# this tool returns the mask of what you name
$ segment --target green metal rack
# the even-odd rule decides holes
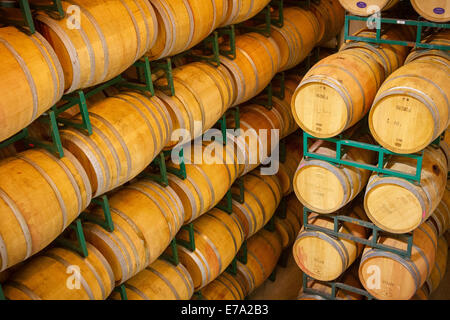
[[[83,230],[81,219],[77,218],[74,222],[72,222],[69,226],[67,230],[74,230],[77,240],[75,244],[72,240],[67,239],[64,234],[59,237],[55,240],[55,243],[61,246],[76,252],[81,256],[85,258],[88,257],[88,253],[87,246]]]
[[[337,300],[337,290],[339,289],[343,290],[347,292],[355,293],[365,297],[369,300],[374,300],[375,298],[366,291],[340,282],[339,281],[329,282],[320,281],[313,278],[304,273],[303,276],[303,292],[307,294],[311,294],[320,296],[328,300]],[[310,281],[318,282],[327,286],[331,288],[331,294],[325,293],[308,286]]]
[[[2,289],[2,285],[0,282],[0,301],[2,301],[7,300],[4,294],[3,287]]]
[[[91,214],[85,212],[80,215],[83,221],[91,222],[97,224],[102,227],[106,230],[110,232],[114,232],[114,224],[112,219],[110,207],[109,202],[107,195],[104,195],[93,199],[92,202],[93,204],[98,205],[102,208],[103,215],[103,219]]]
[[[359,243],[377,249],[396,254],[408,259],[411,258],[413,243],[413,233],[403,234],[391,234],[381,229],[374,224],[366,221],[338,214],[321,215],[321,218],[328,219],[334,223],[333,229],[326,228],[310,224],[308,218],[314,212],[304,206],[303,212],[304,226],[305,230],[310,230],[322,232],[333,237],[345,239]],[[372,239],[360,238],[348,233],[340,232],[339,230],[343,223],[349,223],[361,226],[371,231]],[[382,234],[390,236],[405,242],[407,245],[407,249],[403,250],[390,246],[379,243],[377,242]]]
[[[126,289],[125,283],[120,285],[114,288],[113,292],[118,292],[120,294],[121,300],[125,300],[124,301],[128,300]]]
[[[417,154],[397,154],[386,149],[380,146],[346,139],[341,135],[336,138],[317,138],[305,132],[303,134],[303,152],[305,160],[316,159],[326,161],[340,166],[345,165],[373,171],[384,175],[402,178],[417,184],[419,184],[421,180],[421,174],[423,162],[423,157],[424,151]],[[378,153],[378,165],[373,165],[342,159],[345,154],[345,148],[349,147],[357,148],[372,151]],[[417,161],[416,170],[415,174],[410,174],[390,169],[384,167],[390,156],[396,156],[413,159]],[[314,152],[310,152],[308,144],[310,139],[321,140],[330,142],[336,144],[336,156],[334,157],[322,155]],[[434,143],[439,143],[440,139],[439,140]]]
[[[226,269],[226,273],[227,272],[232,275],[237,275],[237,263],[238,261],[245,265],[247,264],[248,260],[248,255],[247,240],[244,240],[244,241],[241,247],[235,257],[230,264]]]
[[[264,90],[262,94],[250,100],[250,103],[252,103],[266,107],[269,110],[271,110],[273,106],[273,96],[283,101],[285,97],[285,72],[281,72],[276,74],[268,86]],[[280,85],[280,90],[275,92],[273,88],[276,81],[279,81]]]
[[[409,20],[388,18],[376,17],[377,18],[369,17],[363,17],[348,15],[345,18],[345,34],[344,39],[346,40],[365,42],[373,44],[385,44],[407,46],[411,47],[414,46],[418,48],[443,50],[446,51],[450,50],[450,46],[436,45],[426,43],[422,43],[422,34],[424,28],[431,28],[450,29],[450,24],[440,23],[435,23],[427,21],[417,20]],[[415,42],[404,41],[383,39],[382,34],[383,27],[386,27],[390,25],[403,25],[416,27],[417,30]],[[353,36],[349,35],[349,31],[350,21],[359,21],[370,22],[375,19],[376,27],[376,37],[372,38],[357,36]]]

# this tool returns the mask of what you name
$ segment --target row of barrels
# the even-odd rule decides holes
[[[192,63],[174,70],[176,96],[168,96],[159,91],[154,98],[134,91],[113,92],[107,96],[96,97],[88,102],[93,133],[90,137],[73,128],[61,130],[61,139],[66,156],[62,161],[48,155],[39,160],[43,163],[36,164],[33,160],[18,159],[31,157],[37,151],[27,151],[5,161],[3,168],[8,185],[2,184],[2,201],[7,218],[2,230],[19,231],[24,237],[11,239],[7,235],[3,236],[1,264],[3,270],[27,258],[47,245],[86,208],[92,198],[113,190],[134,178],[147,166],[163,148],[171,145],[171,133],[177,129],[187,129],[195,138],[215,123],[238,95],[234,89],[239,87],[230,75],[226,66],[216,69],[204,63]],[[225,166],[223,172],[227,177],[228,185],[215,177],[216,172],[212,166],[202,168],[201,172],[208,172],[211,178],[201,181],[202,185],[210,188],[210,199],[195,199],[197,192],[195,183],[189,189],[184,186],[187,182],[179,182],[174,174],[170,176],[171,187],[179,193],[186,215],[182,220],[191,221],[218,203],[237,176],[252,171],[262,160],[259,150],[261,144],[268,143],[259,137],[256,152],[243,136],[237,142],[241,147],[245,165]],[[260,106],[253,106],[244,111],[241,123],[246,133],[258,128],[282,129],[282,138],[298,128],[289,115],[289,100],[293,93],[296,80],[289,80],[286,84],[286,96],[284,100],[274,99],[274,108],[271,112]],[[245,43],[245,39],[261,43],[255,48],[263,48],[274,43],[272,39],[253,34],[239,36],[237,43]],[[31,185],[22,179],[22,165],[36,177]],[[28,37],[12,28],[2,28],[13,40],[17,36]],[[198,166],[193,166],[188,179],[202,179],[198,172]],[[66,161],[77,168],[78,180],[68,171]],[[53,167],[59,167],[67,174],[53,177]],[[276,71],[275,66],[264,79],[264,83],[268,82]],[[299,8],[292,8],[292,12],[307,16],[306,11]],[[265,150],[272,150],[277,144],[275,137],[268,140],[272,144]],[[71,120],[81,122],[82,115],[76,115]],[[194,124],[198,119],[202,122],[201,128],[197,129]],[[46,229],[41,231],[42,221],[51,222],[45,224]],[[241,71],[246,69],[235,60]],[[265,86],[259,82],[258,92]],[[247,79],[243,84],[256,83]],[[259,158],[251,161],[256,153]],[[8,229],[11,224],[18,227]],[[259,127],[260,120],[264,127]],[[17,181],[17,186],[10,182]],[[37,236],[42,232],[45,236]]]
[[[413,231],[413,241],[411,257],[407,258],[392,252],[363,245],[350,239],[332,237],[321,231],[306,230],[302,229],[298,235],[293,250],[294,256],[299,267],[308,275],[320,281],[332,281],[341,277],[360,257],[359,268],[359,278],[365,289],[377,299],[410,299],[426,283],[432,292],[446,273],[443,265],[448,249],[441,248],[445,241],[444,234],[449,228],[450,217],[447,205],[448,199],[448,192],[440,207],[428,220]],[[407,250],[407,237],[403,235],[396,237],[391,234],[382,233],[377,240],[378,243],[400,250]],[[366,229],[359,225],[344,222],[338,227],[340,232],[360,238],[371,240],[372,235],[368,234]],[[337,213],[365,221],[369,221],[362,206],[361,200],[357,200]],[[318,227],[334,230],[334,222],[325,215],[314,213],[308,217],[308,223]]]
[[[80,0],[76,4],[80,9],[80,15],[74,27],[70,15],[59,21],[42,12],[36,15],[38,33],[29,36],[12,27],[4,27],[0,29],[1,48],[4,59],[3,71],[4,77],[0,86],[4,104],[0,140],[5,140],[25,127],[59,101],[63,94],[90,87],[110,80],[123,72],[142,56],[147,55],[152,59],[158,59],[176,54],[191,48],[224,22],[229,23],[237,23],[252,17],[268,4],[269,0],[211,0],[206,2],[198,0],[180,2],[176,0],[141,0],[111,1],[106,5],[101,1],[92,1]],[[278,31],[283,33],[280,41],[288,45],[290,65],[294,65],[304,59],[317,42],[319,22],[309,11],[304,10],[287,15],[289,25]],[[278,70],[280,53],[274,42],[268,45],[258,43],[262,40],[246,37],[242,40],[238,40],[237,59],[247,64],[242,75],[252,67],[261,69],[255,71],[261,79],[255,86],[262,90]],[[259,52],[265,51],[265,56],[250,57],[246,55],[252,46],[259,46]],[[311,29],[303,31],[298,25],[311,19],[315,32]],[[238,74],[236,80],[241,87],[254,82],[239,78]],[[62,1],[63,10],[67,10],[72,4],[66,1]],[[234,61],[223,58],[223,63],[235,67]],[[25,85],[15,87],[10,79],[18,80]],[[258,93],[252,90],[246,92],[248,99]],[[267,63],[273,59],[270,72],[266,73]],[[339,33],[340,25],[335,24],[333,34]],[[121,23],[110,25],[111,18]],[[236,103],[243,102],[239,94]],[[323,21],[321,27],[325,29]]]
[[[445,51],[416,49],[409,55],[406,47],[383,44],[377,47],[358,42],[348,42],[343,45],[339,52],[324,59],[311,68],[300,83],[294,95],[292,103],[292,111],[297,122],[303,130],[318,138],[330,138],[338,135],[361,120],[365,115],[369,114],[369,127],[374,138],[381,145],[392,152],[406,154],[418,152],[422,150],[440,136],[446,129],[450,123],[447,75],[449,70],[448,56]],[[391,40],[413,39],[413,35],[408,27],[391,29],[384,34],[383,38]],[[448,44],[450,40],[450,32],[444,31],[427,37],[424,41],[433,44]],[[376,33],[371,30],[360,30],[356,35],[374,38]]]
[[[450,1],[446,0],[437,0],[429,1],[411,0],[410,3],[418,14],[424,18],[431,21],[443,23],[450,21]],[[395,7],[401,0],[374,0],[368,1],[346,0],[338,0],[344,8],[351,13],[360,16],[369,16],[380,12],[389,10]]]
[[[435,211],[444,197],[447,182],[448,156],[441,148],[427,147],[423,154],[420,185],[399,177],[380,176],[367,170],[345,165],[337,167],[324,160],[314,159],[303,159],[296,172],[294,180],[294,188],[297,195],[302,204],[318,213],[327,214],[335,212],[343,208],[360,194],[364,194],[364,208],[370,220],[383,230],[400,234],[412,231],[426,221]],[[389,158],[385,165],[386,168],[412,175],[416,174],[417,161],[411,158],[398,155]],[[374,152],[357,148],[348,148],[343,159],[375,166],[378,160]],[[310,146],[309,151],[332,158],[336,158],[336,148],[332,143],[318,140]],[[373,143],[373,139],[368,135],[353,131],[347,134],[350,138],[360,142]]]

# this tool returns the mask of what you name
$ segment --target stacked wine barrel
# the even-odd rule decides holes
[[[293,183],[298,200],[311,212],[308,216],[308,224],[323,229],[302,228],[293,246],[293,254],[300,269],[314,280],[307,286],[327,296],[332,292],[322,282],[347,282],[346,270],[357,268],[361,284],[373,297],[384,300],[423,299],[435,291],[445,275],[448,247],[444,234],[449,228],[449,215],[447,182],[449,158],[447,138],[435,142],[449,127],[450,100],[448,83],[449,63],[448,51],[415,48],[412,52],[395,45],[372,46],[366,43],[350,41],[344,44],[338,53],[321,60],[300,81],[292,100],[293,115],[300,127],[311,136],[308,151],[320,157],[304,158],[297,169]],[[384,169],[419,177],[421,181],[413,182],[398,175],[372,173],[356,164],[375,166],[381,159],[372,151],[379,150],[378,143],[390,156],[384,160]],[[365,246],[357,238],[372,241],[372,233],[362,226],[368,222],[380,231],[376,243],[407,252],[409,234],[412,238],[411,255],[402,255],[391,250],[369,245]],[[446,46],[450,40],[448,30],[425,37],[424,43]],[[347,139],[374,146],[366,149],[346,146],[344,150],[337,150],[335,139]],[[383,34],[384,39],[407,39],[411,34],[407,28],[392,29]],[[355,14],[363,15],[363,2],[340,1],[347,10]],[[336,214],[356,219],[359,223],[350,223],[348,219],[336,225],[333,218]],[[337,165],[322,159],[326,157],[334,159],[339,155],[349,165]],[[389,9],[396,1],[379,1],[379,9]],[[374,38],[373,30],[360,30],[355,35]],[[336,295],[338,299],[356,299],[338,291]],[[301,299],[316,299],[314,295],[302,294]],[[332,231],[343,233],[348,236],[332,236]],[[367,115],[368,127],[361,121]]]

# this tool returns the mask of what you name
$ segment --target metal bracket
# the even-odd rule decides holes
[[[376,25],[376,37],[372,38],[349,35],[349,29],[350,21],[361,21],[370,22],[374,17],[362,17],[350,15],[346,15],[345,20],[345,33],[344,40],[358,41],[373,44],[386,44],[413,47],[429,49],[434,49],[446,51],[450,51],[450,46],[427,44],[429,43],[422,43],[422,31],[424,27],[450,29],[450,24],[440,23],[435,23],[427,21],[397,19],[376,17],[375,19]],[[382,27],[387,24],[390,25],[404,25],[417,27],[417,30],[415,42],[384,39],[381,38],[382,34]]]
[[[117,292],[120,294],[121,300],[128,300],[127,294],[126,292],[126,288],[124,284],[122,284],[118,286],[112,291]]]
[[[237,273],[237,263],[238,261],[245,265],[247,264],[248,260],[248,255],[247,240],[244,240],[244,241],[241,247],[235,257],[227,268],[226,271],[232,275],[236,275]]]
[[[81,219],[78,218],[73,222],[69,225],[69,229],[72,229],[75,233],[77,238],[77,242],[75,245],[73,241],[67,239],[62,235],[56,239],[56,243],[59,245],[72,250],[78,253],[84,258],[88,257],[88,253],[87,246],[82,226]]]
[[[81,214],[82,219],[99,225],[109,232],[113,232],[114,230],[114,224],[112,219],[111,214],[108,198],[106,195],[101,196],[101,197],[93,199],[92,202],[93,203],[97,205],[101,206],[103,212],[104,218],[104,219],[99,218],[92,214],[87,213],[85,212]]]
[[[180,262],[179,261],[178,251],[177,242],[175,238],[170,242],[170,245],[169,245],[172,255],[164,254],[161,257],[161,258],[166,260],[173,264],[174,266],[178,266]]]
[[[424,151],[419,154],[397,154],[386,149],[381,146],[344,139],[341,135],[336,138],[316,138],[304,131],[303,136],[303,149],[305,160],[314,159],[321,160],[340,165],[345,165],[373,171],[381,174],[405,179],[419,185],[420,185]],[[352,147],[372,151],[378,153],[378,165],[371,165],[354,161],[344,160],[342,159],[344,148],[347,147]],[[384,168],[384,166],[387,160],[387,156],[396,156],[413,159],[417,161],[416,172],[414,175],[390,169]],[[321,140],[330,142],[336,144],[336,156],[332,157],[323,155],[309,151],[308,143],[309,139]]]
[[[285,72],[281,72],[276,74],[273,79],[268,86],[264,89],[264,93],[253,99],[249,102],[266,107],[269,110],[271,110],[273,106],[273,97],[276,97],[282,100],[285,98]],[[280,81],[280,90],[274,92],[273,87],[274,81]]]
[[[4,301],[7,300],[4,294],[3,287],[2,289],[2,285],[0,282],[0,301]]]
[[[303,292],[307,294],[311,294],[320,296],[328,300],[337,300],[337,289],[340,289],[349,292],[355,293],[367,297],[369,301],[376,299],[366,291],[358,288],[356,288],[340,282],[326,282],[317,280],[309,276],[305,273],[303,273]],[[331,291],[332,291],[330,295],[307,286],[309,281],[315,281],[325,285],[331,287]]]
[[[333,229],[330,229],[309,224],[308,216],[314,212],[304,206],[303,211],[304,226],[305,230],[319,231],[336,238],[341,238],[356,242],[377,249],[396,254],[408,259],[411,257],[413,244],[413,234],[411,233],[401,235],[388,233],[378,227],[374,224],[366,221],[346,216],[335,214],[325,215],[321,215],[320,218],[328,219],[334,223]],[[339,232],[342,223],[349,223],[361,226],[372,231],[372,240],[360,238],[348,233]],[[380,234],[387,234],[391,237],[394,237],[407,243],[407,249],[403,250],[390,246],[385,245],[378,243]]]
[[[182,226],[181,229],[187,230],[189,234],[189,241],[187,241],[180,239],[177,240],[177,243],[183,246],[193,252],[196,250],[195,240],[194,227],[193,223],[192,222],[190,223]]]
[[[149,64],[151,64],[151,68],[153,72],[164,71],[165,77],[167,81],[167,85],[163,86],[160,86],[156,85],[156,88],[162,91],[168,92],[170,96],[174,96],[175,95],[175,91],[173,79],[173,73],[172,62],[171,58],[166,58],[165,61],[153,61]]]

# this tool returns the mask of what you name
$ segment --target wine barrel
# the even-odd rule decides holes
[[[221,210],[214,208],[197,219],[193,223],[195,243],[196,250],[192,251],[182,246],[178,246],[178,253],[180,261],[186,268],[192,277],[194,288],[197,291],[211,282],[221,274],[232,261],[238,252],[244,240],[244,233],[239,221],[234,213],[228,214]],[[187,230],[183,229],[177,235],[177,240],[189,241],[189,235]]]
[[[85,259],[78,254],[70,250],[56,247],[45,251],[30,260],[14,273],[4,285],[4,292],[7,299],[14,300],[105,300],[114,289],[114,276],[110,267],[104,257],[91,245],[87,242],[88,255]]]
[[[271,37],[267,38],[260,34],[252,32],[236,36],[236,59],[232,60],[223,56],[220,57],[221,64],[225,66],[231,74],[237,92],[237,96],[233,105],[237,105],[249,100],[257,95],[265,89],[279,69],[280,63],[280,51],[277,44]],[[228,44],[224,44],[221,48],[227,49]]]
[[[232,144],[230,135],[227,135],[227,145],[223,146],[221,141],[205,142],[198,148],[202,153],[200,158],[195,153],[197,148],[195,145],[190,147],[184,148],[184,153],[186,173],[186,179],[181,179],[177,175],[170,173],[168,175],[169,184],[181,199],[185,214],[185,223],[191,222],[210,210],[220,202],[226,194],[242,169],[238,163],[238,157],[243,157],[234,152],[234,144]],[[179,165],[169,161],[168,166],[171,168],[179,169]]]
[[[430,294],[428,290],[426,285],[425,285],[421,287],[410,300],[429,300],[429,296]]]
[[[280,182],[283,192],[283,196],[287,196],[294,191],[293,187],[294,183],[294,177],[297,169],[303,157],[302,136],[297,134],[291,134],[285,141],[285,159],[284,164],[280,162],[280,166],[279,170],[276,174]]]
[[[445,189],[443,198],[431,216],[429,220],[435,228],[436,233],[439,237],[443,236],[448,229],[450,229],[450,191],[447,186]]]
[[[388,10],[394,7],[400,0],[367,0],[363,1],[353,0],[339,0],[340,4],[349,12],[355,15],[360,16],[369,16],[379,12]]]
[[[64,150],[66,157],[59,159],[43,149],[31,149],[4,160],[0,162],[0,263],[0,272],[28,258],[48,245],[87,207],[91,200],[92,193],[87,175],[80,163],[69,151]]]
[[[273,216],[282,198],[282,191],[277,176],[262,175],[256,170],[242,176],[244,188],[244,202],[242,204],[235,200],[232,201],[232,207],[243,228],[245,239],[249,238],[266,225]],[[239,194],[239,187],[235,186],[231,189],[234,194]]]
[[[324,297],[332,295],[332,289],[330,285],[327,285],[316,280],[309,280],[307,287],[321,294],[312,293],[308,293],[304,292],[302,288],[299,294],[298,300],[328,300]],[[336,300],[363,300],[364,297],[354,292],[349,291],[337,288],[336,293]],[[342,279],[339,282],[357,289],[362,289],[361,283],[359,281],[351,272],[346,272]]]
[[[174,136],[169,143],[166,143],[166,148],[172,147],[179,142],[178,138],[177,129],[185,129],[189,134],[188,138],[183,136],[185,143],[198,137],[214,125],[231,105],[234,98],[234,91],[231,83],[230,76],[226,75],[226,71],[224,67],[215,68],[207,63],[201,62],[195,62],[173,69],[173,82],[175,90],[175,96],[168,96],[161,92],[156,94],[164,103],[169,113],[173,123]],[[157,85],[163,86],[167,85],[167,80],[163,78],[156,81]]]
[[[238,274],[241,274],[242,278],[247,280],[245,284],[247,295],[263,284],[265,280],[269,277],[275,268],[281,254],[282,248],[280,235],[276,232],[271,232],[265,229],[261,229],[260,231],[248,239],[247,244],[247,263],[245,265],[238,261]]]
[[[157,183],[149,180],[141,179],[120,189],[108,197],[112,220],[114,224],[114,231],[110,232],[96,224],[86,223],[84,229],[86,239],[99,250],[111,266],[115,276],[116,283],[121,284],[131,278],[144,269],[161,255],[184,223],[184,210],[179,198],[170,186],[163,188]],[[90,210],[89,214],[98,219],[103,219],[103,211],[99,206]]]
[[[447,241],[444,237],[439,237],[434,267],[433,268],[430,275],[426,281],[426,285],[427,285],[431,294],[437,289],[444,278],[447,268],[448,249],[449,249]]]
[[[330,236],[323,232],[310,230],[306,230],[302,228],[293,247],[293,252],[296,262],[303,272],[315,279],[322,281],[331,281],[336,279],[345,272],[361,253],[363,248],[363,244],[341,238],[337,238]],[[344,223],[339,227],[339,232],[346,233],[361,238],[366,238],[366,230],[364,227],[349,223]],[[308,219],[310,224],[329,229],[334,230],[334,222],[325,216],[312,214]],[[356,203],[351,206],[344,209],[341,215],[345,215],[362,220],[367,220],[364,211],[359,203]]]
[[[97,103],[92,104],[89,111],[93,132],[92,136],[86,136],[80,131],[73,128],[61,130],[61,139],[63,146],[73,153],[80,161],[88,174],[92,187],[95,196],[101,195],[115,188],[132,179],[151,163],[168,141],[172,126],[169,115],[160,99],[156,97],[149,97],[140,93],[129,91],[105,99]],[[81,121],[81,115],[75,117],[73,121]]]
[[[216,279],[201,290],[203,300],[244,300],[245,296],[245,288],[243,288],[237,277],[234,276],[227,272],[224,272]]]
[[[438,22],[443,23],[450,21],[450,1],[446,0],[431,0],[425,1],[415,0],[411,0],[411,3],[417,13],[421,16],[430,21]]]
[[[256,15],[267,6],[270,2],[270,0],[226,0],[228,3],[228,8],[227,13],[222,21],[221,26],[225,26],[235,24],[237,24],[250,19]]]
[[[407,64],[419,58],[426,56],[440,56],[447,59],[450,59],[449,52],[435,49],[421,48],[416,47],[412,51],[407,58],[404,64]],[[450,46],[450,30],[446,29],[441,31],[430,35],[423,40],[422,43],[432,45],[446,46]]]
[[[420,185],[416,185],[413,183],[401,178],[391,177],[381,177],[374,173],[368,183],[365,194],[364,205],[367,215],[371,221],[383,230],[400,234],[409,232],[415,229],[425,221],[435,210],[443,196],[446,185],[447,177],[447,162],[441,150],[433,147],[429,147],[424,151]],[[385,167],[389,169],[411,174],[415,174],[416,170],[416,160],[399,156],[393,156],[387,163]]]
[[[355,49],[355,48],[366,49],[365,52],[369,53],[377,62],[383,66],[385,73],[384,71],[385,78],[403,65],[409,52],[408,47],[398,45],[382,44],[376,47],[366,42],[348,41],[341,46],[340,50]],[[407,27],[402,27],[404,28],[391,29],[386,32],[380,37],[385,40],[404,41],[411,41],[414,39],[410,32],[411,30]],[[369,29],[363,29],[353,34],[353,36],[376,39],[376,31]]]
[[[374,138],[385,148],[396,153],[414,153],[422,150],[443,133],[450,123],[449,104],[450,83],[448,81],[448,75],[450,71],[450,66],[447,59],[437,56],[423,56],[409,63],[389,76],[378,91],[369,114],[369,127]]]
[[[319,37],[317,38],[317,42],[320,46],[325,44],[337,36],[341,31],[344,25],[345,19],[345,10],[341,5],[338,0],[323,0],[318,3],[311,3],[310,9],[316,16],[318,20],[319,24]]]
[[[286,200],[286,217],[283,219],[278,216],[279,215],[275,216],[275,227],[281,237],[283,249],[286,249],[294,243],[302,225],[303,207],[294,194],[288,196]]]
[[[424,283],[431,272],[435,262],[435,256],[437,245],[437,237],[433,229],[428,223],[424,223],[413,232],[413,245],[411,258],[407,259],[393,253],[368,247],[363,252],[359,269],[359,277],[361,282],[365,288],[371,295],[380,300],[406,300],[411,298],[415,293]],[[406,250],[407,246],[406,239],[387,236],[381,236],[377,242],[403,250]]]
[[[48,42],[38,33],[29,36],[13,27],[2,27],[0,31],[0,54],[2,58],[0,93],[2,97],[0,105],[0,142],[12,136],[27,126],[62,98],[64,87],[64,77],[61,65],[54,51]]]
[[[123,72],[142,56],[155,43],[158,29],[155,13],[151,5],[146,0],[134,0],[110,1],[106,4],[101,0],[79,0],[75,1],[62,1],[62,9],[68,13],[64,19],[56,20],[43,11],[36,16],[36,27],[53,47],[62,65],[64,73],[66,94],[81,88],[87,88],[108,81]]]
[[[292,101],[292,112],[296,121],[303,130],[316,137],[327,138],[336,136],[362,119],[369,110],[378,89],[384,79],[384,70],[370,51],[362,48],[355,48],[341,51],[322,60],[310,69],[297,88]]]
[[[268,109],[260,105],[256,105],[252,104],[240,109],[240,134],[234,140],[240,153],[243,157],[240,162],[244,165],[240,175],[244,175],[256,168],[263,162],[267,165],[267,161],[271,159],[272,154],[278,146],[281,132],[284,125],[283,118],[277,108]],[[227,116],[227,128],[236,128],[234,116],[231,114]]]
[[[365,187],[370,176],[370,171],[349,166],[342,166],[338,167],[326,161],[314,159],[303,159],[300,164],[294,177],[294,189],[297,196],[303,205],[316,212],[324,214],[332,213],[342,208],[353,200]],[[342,159],[348,161],[353,161],[370,165],[374,165],[376,161],[376,154],[370,151],[357,148],[348,148]],[[309,151],[333,158],[336,158],[336,145],[332,143],[322,140],[318,140],[310,147]],[[355,139],[361,142],[371,143],[372,140],[369,135],[360,135]]]
[[[280,55],[281,59],[279,71],[284,71],[292,68],[304,60],[312,50],[318,41],[319,33],[319,22],[315,15],[310,11],[305,10],[299,7],[288,7],[283,10],[284,18],[284,24],[282,28],[271,26],[271,36],[278,46],[280,50]]]
[[[175,55],[191,48],[200,42],[210,34],[213,30],[217,28],[224,18],[227,13],[228,5],[227,0],[186,0],[182,1],[178,0],[150,0],[155,10],[158,27],[158,36],[154,45],[150,47],[146,54],[152,60],[157,60],[166,57]]]
[[[184,266],[181,263],[176,266],[162,258],[158,259],[149,266],[127,281],[124,284],[128,300],[189,300],[192,296],[194,292],[194,288],[191,276]],[[111,296],[111,300],[121,300],[119,292],[114,292]]]
[[[283,118],[283,127],[279,135],[283,138],[288,136],[292,134],[300,128],[295,121],[292,114],[291,109],[291,103],[294,92],[302,78],[298,76],[294,75],[286,75],[284,82],[284,99],[281,99],[275,96],[272,97],[273,106]],[[281,92],[282,88],[281,80],[280,82],[277,78],[272,81],[274,92]]]

